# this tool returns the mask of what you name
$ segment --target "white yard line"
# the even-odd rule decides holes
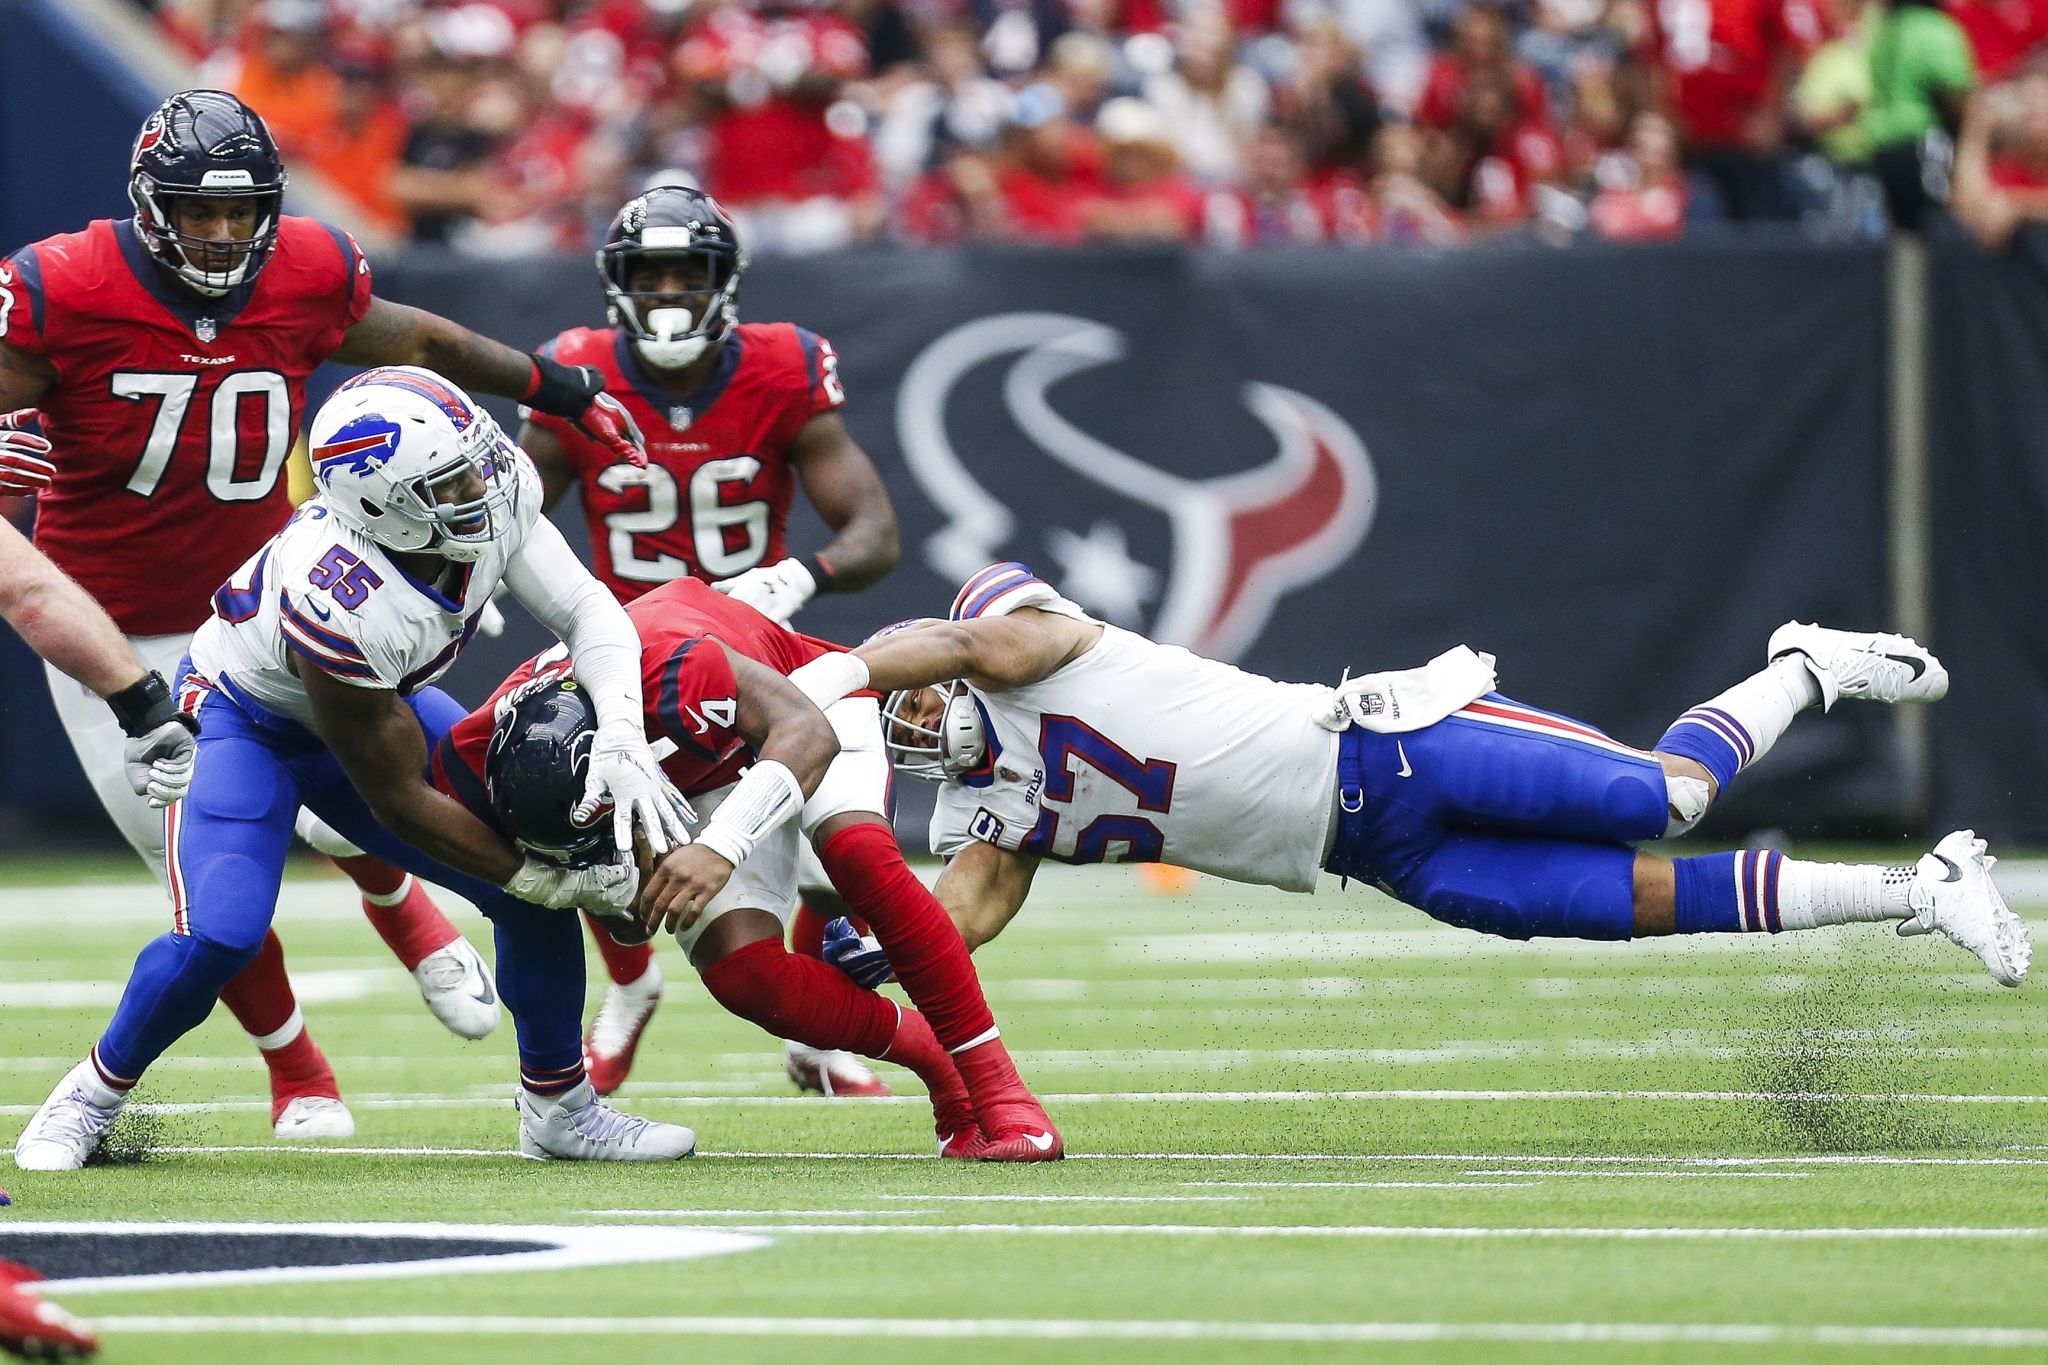
[[[718,1316],[681,1317],[429,1316],[338,1317],[187,1315],[119,1315],[96,1319],[94,1325],[108,1334],[246,1334],[336,1336],[430,1335],[679,1336],[1093,1340],[1215,1340],[1257,1342],[1343,1343],[1484,1341],[1493,1342],[1638,1345],[1676,1343],[2037,1349],[2048,1345],[2048,1330],[2035,1328],[1663,1323],[1242,1322],[1179,1320],[806,1318]]]
[[[1801,1179],[1810,1178],[1810,1172],[1732,1170],[1728,1171],[1708,1170],[1676,1171],[1642,1170],[1576,1170],[1551,1167],[1540,1169],[1474,1169],[1463,1172],[1469,1176],[1524,1176],[1535,1175],[1586,1178],[1701,1178],[1746,1179],[1760,1178]]]
[[[1463,1102],[1615,1100],[1710,1102],[1895,1103],[2017,1105],[2048,1104],[2048,1096],[2013,1094],[1886,1094],[1851,1092],[1798,1092],[1548,1089],[1401,1089],[1333,1090],[1292,1089],[1263,1091],[1151,1091],[1040,1093],[1039,1098],[1051,1107],[1096,1104],[1303,1102]],[[800,1095],[652,1093],[638,1087],[628,1098],[630,1103],[703,1108],[737,1106],[814,1108],[818,1100]],[[503,1106],[503,1093],[463,1095],[411,1094],[349,1096],[350,1106],[361,1110],[460,1109]],[[268,1111],[269,1101],[229,1100],[173,1103],[137,1102],[138,1112],[189,1113]],[[923,1106],[928,1099],[915,1094],[861,1099],[860,1103]],[[25,1116],[36,1113],[37,1104],[0,1105],[0,1115]]]
[[[1209,1195],[1102,1195],[1080,1194],[904,1194],[885,1193],[877,1196],[882,1199],[921,1202],[954,1202],[977,1203],[1002,1202],[1033,1203],[1104,1203],[1127,1204],[1154,1203],[1221,1202],[1242,1201],[1249,1196]]]
[[[1683,1226],[1648,1227],[1313,1224],[1274,1225],[965,1223],[916,1225],[876,1225],[734,1224],[729,1230],[763,1235],[805,1233],[850,1236],[893,1235],[929,1236],[938,1235],[1132,1236],[1203,1239],[1220,1238],[1282,1238],[1404,1240],[1836,1241],[2028,1241],[2048,1239],[2048,1226],[1963,1227],[1951,1226],[1808,1227],[1804,1228]]]

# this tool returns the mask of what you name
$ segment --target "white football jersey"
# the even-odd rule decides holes
[[[1000,692],[975,692],[990,739],[991,758],[981,771],[943,783],[931,827],[933,851],[949,858],[974,841],[1073,863],[1161,861],[1235,880],[1297,891],[1313,890],[1333,825],[1338,736],[1314,722],[1314,712],[1328,706],[1328,688],[1278,682],[1106,624],[1096,645],[1040,683]],[[1019,565],[1003,565],[970,579],[954,609],[954,619],[1001,614],[1026,606],[1093,620]]]
[[[195,670],[205,677],[230,683],[269,711],[308,724],[312,717],[303,686],[287,664],[288,656],[350,684],[411,694],[445,674],[476,628],[476,621],[541,514],[542,493],[537,473],[529,460],[519,455],[506,462],[516,482],[507,529],[472,563],[456,566],[461,576],[452,594],[410,575],[377,543],[331,514],[319,497],[302,505],[289,523],[233,575],[213,597],[214,614],[195,634],[190,651]]]

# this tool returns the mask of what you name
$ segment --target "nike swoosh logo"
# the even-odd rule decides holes
[[[1055,1139],[1051,1133],[1035,1133],[1026,1131],[1021,1136],[1037,1150],[1041,1152],[1049,1151],[1053,1145]]]
[[[324,610],[313,599],[308,598],[305,603],[309,611],[319,619],[323,621],[332,621],[332,616],[328,611]]]
[[[1397,753],[1401,760],[1401,768],[1397,775],[1402,778],[1407,778],[1413,776],[1413,769],[1406,754],[1403,742],[1397,740]]]
[[[708,731],[709,722],[694,709],[686,707],[686,711],[695,723],[692,733],[696,735],[703,735]]]
[[[1962,880],[1962,871],[1957,864],[1943,855],[1935,852],[1934,857],[1947,868],[1947,872],[1942,879],[1945,882],[1956,882]]]
[[[1884,654],[1884,658],[1906,665],[1911,669],[1911,680],[1917,681],[1926,671],[1926,665],[1923,660],[1915,656],[1909,656],[1894,654]]]
[[[472,992],[472,998],[476,1000],[481,1004],[488,1007],[496,1004],[496,996],[487,980],[480,980],[477,991]]]

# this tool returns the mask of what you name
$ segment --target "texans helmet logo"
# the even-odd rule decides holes
[[[1056,526],[1043,530],[1045,548],[1068,569],[1060,590],[1109,620],[1137,626],[1142,602],[1160,598],[1149,632],[1157,639],[1224,660],[1237,658],[1254,642],[1283,596],[1332,572],[1355,552],[1370,528],[1376,504],[1376,476],[1367,450],[1353,429],[1330,408],[1295,390],[1264,382],[1245,382],[1238,396],[1275,442],[1274,455],[1249,470],[1206,478],[1188,477],[1132,456],[1079,427],[1055,410],[1047,392],[1057,383],[1125,357],[1124,334],[1085,318],[1041,311],[994,315],[958,327],[927,346],[905,373],[898,399],[899,434],[907,465],[947,520],[926,543],[926,559],[939,574],[959,583],[994,561],[1035,557],[1038,547],[1011,543],[1025,528],[954,451],[944,416],[954,391],[970,373],[995,360],[1013,356],[1000,390],[1012,421],[1042,456],[1114,497],[1091,503],[1087,534]],[[1162,571],[1132,558],[1123,523],[1094,509],[1113,506],[1118,496],[1164,515],[1173,540],[1170,561]]]
[[[153,149],[163,138],[165,131],[165,119],[160,111],[151,116],[144,124],[139,133],[133,155],[138,157],[143,153]]]
[[[399,431],[396,424],[375,415],[365,415],[346,424],[328,441],[313,448],[312,457],[316,470],[323,475],[343,470],[358,475],[367,475],[387,462],[395,454]]]

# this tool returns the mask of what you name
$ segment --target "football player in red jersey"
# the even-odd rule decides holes
[[[193,90],[170,97],[143,125],[132,153],[129,184],[136,215],[35,242],[0,262],[0,414],[37,408],[47,446],[26,443],[17,418],[0,453],[10,484],[40,485],[36,545],[105,607],[148,667],[172,673],[222,581],[291,515],[283,467],[302,416],[307,376],[321,363],[428,364],[466,386],[519,399],[577,426],[622,461],[642,457],[634,424],[594,371],[515,351],[438,317],[374,297],[369,265],[347,233],[281,211],[288,177],[262,118],[226,92]],[[370,920],[414,975],[435,1014],[460,1035],[479,1037],[497,1022],[496,991],[484,962],[408,876],[368,858],[312,821],[301,829],[358,883]],[[255,961],[222,995],[270,1066],[274,1129],[280,1137],[350,1136],[354,1127],[326,1060],[305,1030],[274,933]],[[122,770],[123,733],[91,693],[52,671],[52,696],[81,763],[110,815],[162,881],[166,878],[163,815],[131,792]]]
[[[783,623],[817,593],[857,590],[878,580],[898,563],[899,545],[894,511],[874,465],[845,430],[837,355],[827,340],[790,323],[738,323],[736,305],[745,256],[732,222],[713,199],[694,189],[663,185],[634,198],[616,214],[597,257],[613,327],[566,331],[542,349],[560,361],[597,368],[648,434],[648,467],[632,468],[558,419],[534,414],[519,437],[541,472],[550,506],[572,489],[579,490],[598,577],[628,603],[661,584],[689,576],[704,580]],[[598,1092],[608,1094],[624,1081],[635,1047],[659,999],[662,977],[650,948],[618,945],[592,925],[613,981],[586,1037],[586,1063]],[[828,1094],[888,1094],[887,1087],[851,1054],[829,1054],[793,1042],[786,1048],[785,1067],[799,1086]],[[846,911],[808,855],[796,942],[815,956],[825,921]],[[787,520],[798,483],[834,535],[815,555],[791,556],[784,540]]]
[[[891,774],[878,703],[871,694],[847,697],[822,714],[787,679],[787,673],[840,649],[787,629],[699,582],[682,578],[640,597],[627,608],[641,640],[647,738],[673,746],[662,772],[704,816],[693,843],[666,855],[641,885],[643,923],[621,931],[627,938],[671,930],[720,1004],[778,1036],[896,1061],[915,1070],[931,1090],[941,1155],[1007,1161],[1049,1161],[1062,1155],[1062,1141],[1009,1059],[961,939],[942,907],[906,865],[883,810]],[[517,669],[488,703],[456,723],[435,750],[434,783],[535,855],[573,862],[608,833],[573,822],[594,716],[578,689],[566,647],[557,647]],[[888,957],[921,1014],[864,991],[816,958],[785,949],[783,920],[794,911],[800,843],[814,847],[826,872],[884,944],[898,944],[914,965],[905,971],[892,948]]]

